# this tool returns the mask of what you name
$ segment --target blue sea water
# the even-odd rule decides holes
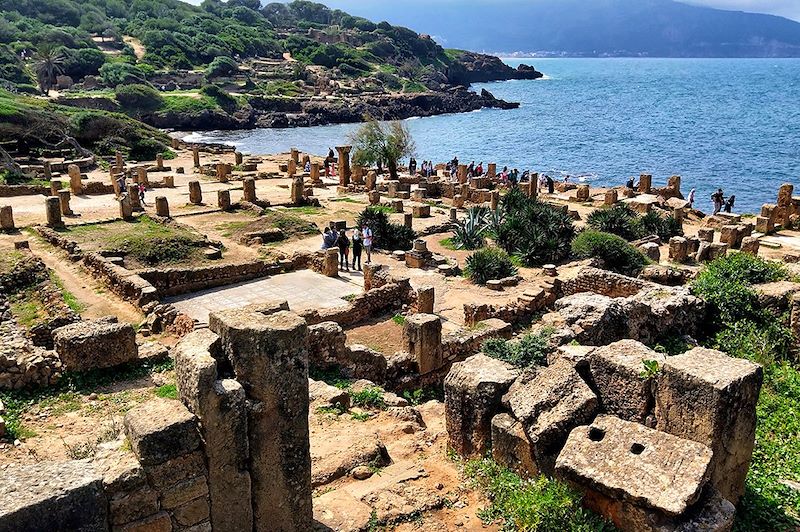
[[[711,210],[710,194],[718,187],[737,197],[736,212],[756,212],[764,202],[775,202],[778,185],[788,181],[800,187],[800,59],[539,59],[507,61],[512,65],[530,63],[546,74],[545,80],[477,84],[474,89],[486,88],[499,98],[521,102],[519,110],[483,110],[472,113],[413,119],[407,121],[417,144],[417,158],[443,162],[457,155],[461,161],[490,162],[559,175],[581,175],[596,185],[622,185],[628,177],[651,172],[658,187],[672,174],[682,175],[684,195],[694,186],[697,190],[697,208]],[[295,146],[304,151],[324,155],[330,146],[341,144],[358,125],[337,125],[311,128],[208,132],[191,136],[197,139],[230,143],[249,153],[273,153]]]

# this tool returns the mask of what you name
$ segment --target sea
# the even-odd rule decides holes
[[[780,184],[794,183],[800,196],[800,59],[769,59],[541,58],[506,60],[509,65],[530,64],[545,74],[545,79],[475,84],[473,90],[487,89],[499,98],[522,103],[518,110],[486,109],[470,113],[408,119],[407,123],[415,141],[417,160],[447,161],[456,156],[463,162],[496,162],[499,167],[526,169],[599,186],[623,185],[630,176],[652,173],[654,186],[663,186],[670,175],[681,175],[683,195],[696,188],[696,208],[711,210],[710,194],[721,187],[726,197],[736,195],[735,212],[756,214],[763,203],[775,202]],[[306,128],[195,132],[187,139],[228,143],[247,153],[276,153],[296,147],[305,152],[324,155],[330,147],[347,142],[357,123]]]

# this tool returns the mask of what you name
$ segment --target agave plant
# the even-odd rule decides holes
[[[506,252],[518,256],[524,264],[531,266],[558,262],[566,258],[570,252],[570,244],[576,232],[571,218],[566,213],[547,204],[534,200],[527,200],[521,208],[507,214],[497,233],[497,242]]]
[[[457,249],[473,250],[483,247],[485,243],[485,235],[488,229],[487,222],[488,209],[481,207],[472,207],[467,210],[467,215],[463,221],[454,224],[452,229],[453,233],[452,241]]]

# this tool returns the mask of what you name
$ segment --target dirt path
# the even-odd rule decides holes
[[[136,325],[140,323],[144,318],[140,310],[131,304],[119,299],[100,283],[92,278],[76,264],[68,260],[64,255],[40,240],[33,238],[29,241],[32,250],[48,267],[54,271],[62,281],[66,289],[71,293],[85,306],[81,314],[85,318],[98,318],[103,316],[114,315],[121,321]]]
[[[142,60],[146,52],[144,45],[139,40],[134,37],[130,36],[124,36],[123,39],[124,42],[132,47],[135,55],[138,60]]]

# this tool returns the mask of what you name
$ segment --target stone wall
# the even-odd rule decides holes
[[[30,387],[45,386],[55,383],[61,375],[62,367],[59,357],[54,352],[35,346],[27,336],[25,329],[19,326],[12,320],[6,320],[0,323],[0,389],[20,389]],[[0,311],[4,305],[0,296]]]
[[[398,279],[363,293],[354,298],[348,305],[326,309],[309,309],[300,313],[311,326],[324,322],[334,322],[343,327],[349,327],[362,322],[368,318],[382,315],[393,310],[397,310],[410,301],[414,294],[408,279]]]
[[[160,297],[173,296],[215,287],[227,285],[291,271],[292,264],[270,263],[262,261],[255,261],[247,263],[229,264],[198,267],[155,269],[138,270],[137,274],[154,287],[158,292]]]
[[[116,294],[122,298],[141,306],[158,299],[157,289],[135,272],[114,264],[101,254],[92,252],[83,255],[83,265],[92,275],[101,280]]]
[[[627,297],[635,294],[646,287],[658,286],[649,282],[593,267],[585,267],[574,278],[564,282],[561,287],[561,297],[584,292],[589,292],[611,297]]]
[[[547,285],[542,288],[526,290],[517,300],[503,305],[480,304],[472,303],[464,304],[465,325],[470,327],[484,320],[495,318],[511,324],[515,327],[523,327],[529,325],[543,309],[553,304],[559,292],[560,281],[554,284]]]
[[[33,185],[0,185],[0,197],[11,197],[36,195],[50,196],[50,191],[49,187]]]

